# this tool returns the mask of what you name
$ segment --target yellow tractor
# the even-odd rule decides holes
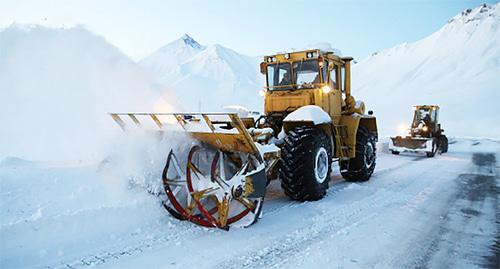
[[[376,161],[376,144],[378,137],[376,119],[370,110],[366,115],[364,102],[355,100],[351,94],[350,77],[351,57],[341,57],[331,52],[316,49],[265,56],[260,66],[261,73],[266,76],[267,84],[260,94],[264,96],[264,114],[258,118],[240,113],[113,113],[112,118],[126,131],[128,127],[126,120],[141,126],[140,117],[149,117],[162,130],[170,121],[168,117],[175,119],[196,142],[184,159],[178,159],[171,150],[163,173],[163,184],[167,198],[163,206],[175,217],[182,220],[188,220],[201,226],[227,229],[231,226],[245,227],[256,222],[260,215],[267,185],[272,179],[279,179],[286,195],[295,201],[319,200],[325,195],[329,185],[332,162],[338,160],[342,176],[348,181],[366,181],[372,176]]]
[[[392,137],[389,143],[389,148],[392,154],[398,155],[399,153],[404,151],[411,152],[425,152],[427,157],[434,157],[436,153],[444,153],[448,151],[448,139],[444,134],[444,130],[438,122],[439,112],[439,106],[435,105],[418,105],[414,107],[414,115],[410,130],[409,131],[409,135]]]

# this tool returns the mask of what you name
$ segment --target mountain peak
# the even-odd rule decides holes
[[[193,48],[197,48],[198,49],[203,47],[195,40],[190,36],[188,34],[184,34],[180,39],[184,44],[189,46]]]
[[[480,21],[485,19],[489,17],[494,17],[492,18],[498,17],[498,10],[500,6],[500,3],[495,4],[493,5],[484,3],[479,6],[475,8],[469,8],[463,11],[448,21],[449,24],[454,23],[459,23],[466,24],[473,21]]]

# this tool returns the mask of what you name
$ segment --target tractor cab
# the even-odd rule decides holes
[[[426,137],[430,137],[439,131],[438,118],[439,106],[433,105],[423,105],[419,106],[414,106],[414,115],[411,127],[411,134],[417,136]]]
[[[349,102],[354,100],[350,97],[350,67],[351,57],[340,57],[332,52],[328,52],[317,49],[296,52],[282,53],[264,57],[264,61],[260,65],[261,71],[266,77],[266,85],[263,93],[265,106],[264,111],[267,117],[274,122],[274,126],[281,129],[281,124],[280,120],[290,113],[301,107],[309,105],[315,105],[320,107],[329,114],[335,123],[339,124],[342,113],[347,107],[346,101]]]

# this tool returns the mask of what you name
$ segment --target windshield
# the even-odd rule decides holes
[[[429,108],[420,108],[416,110],[415,111],[414,120],[412,126],[413,128],[417,128],[418,126],[422,124],[424,125],[428,125],[431,120],[431,112]]]
[[[267,66],[267,79],[269,90],[287,90],[292,88],[291,83],[292,85],[291,76],[291,68],[290,63],[287,62],[283,63],[273,64]]]
[[[289,62],[278,63],[276,64],[271,64],[267,66],[267,81],[269,90],[289,90],[294,88],[297,89],[314,88],[315,84],[320,83],[320,79],[318,61],[316,60],[309,60],[305,61],[301,61],[295,62],[291,65]],[[293,82],[292,79],[292,66],[293,64]]]
[[[298,89],[305,88],[313,88],[315,84],[320,83],[320,77],[319,73],[318,60],[308,60],[306,61],[294,62],[293,65],[295,83]]]

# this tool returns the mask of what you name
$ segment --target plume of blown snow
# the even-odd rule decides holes
[[[107,113],[115,111],[149,111],[160,104],[164,110],[171,109],[168,102],[160,100],[158,91],[150,82],[150,78],[132,61],[101,37],[97,36],[80,26],[67,29],[58,29],[39,26],[12,25],[0,32],[0,106],[2,106],[0,136],[0,157],[13,156],[33,160],[95,160],[105,156],[110,141],[117,135],[122,135]]]

